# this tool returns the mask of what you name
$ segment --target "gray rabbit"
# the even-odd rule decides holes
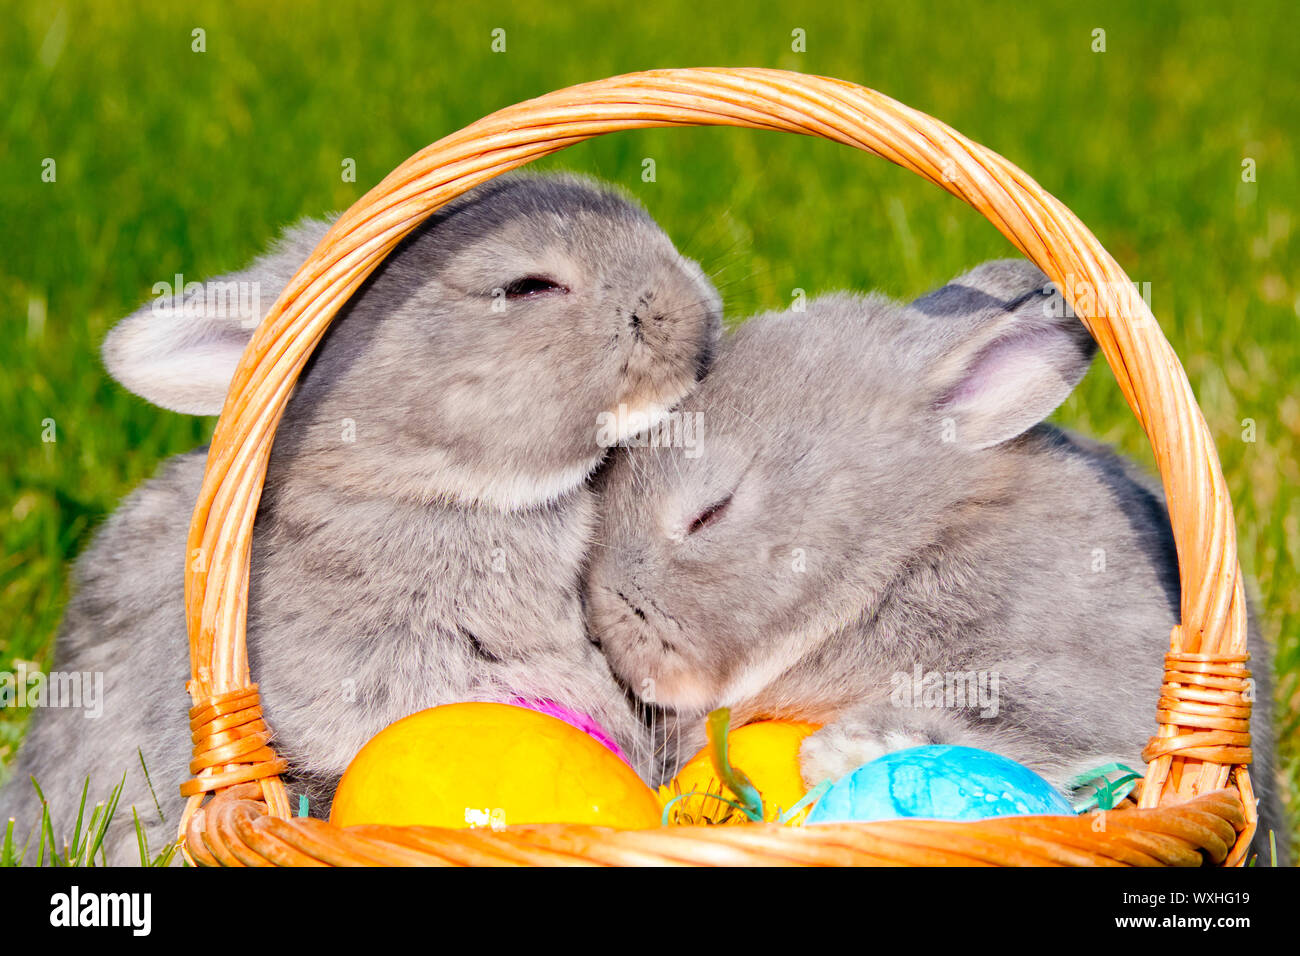
[[[310,796],[312,815],[325,815],[336,780],[362,745],[389,722],[428,706],[467,700],[551,699],[597,719],[644,775],[652,764],[650,737],[638,711],[586,634],[580,584],[597,517],[588,478],[633,422],[654,423],[688,392],[709,367],[720,330],[720,300],[698,265],[682,257],[646,212],[623,196],[576,178],[515,175],[492,180],[439,211],[395,250],[340,313],[304,372],[279,426],[254,533],[248,623],[249,659],[278,752],[290,761],[289,789]],[[104,713],[95,721],[68,710],[39,710],[0,800],[0,816],[29,822],[39,814],[28,776],[42,784],[58,822],[71,827],[84,775],[103,791],[128,774],[123,806],[135,805],[155,847],[173,838],[182,802],[176,787],[189,776],[188,651],[182,603],[186,534],[203,473],[204,449],[175,458],[115,511],[75,569],[75,590],[56,644],[55,670],[104,674]],[[103,345],[107,368],[127,387],[163,407],[194,414],[216,414],[253,323],[206,314],[197,308],[142,309],[118,324]],[[255,282],[267,307],[328,228],[315,221],[296,226],[267,256],[220,282]],[[138,859],[129,808],[110,837],[110,862]],[[140,771],[140,747],[166,822],[161,822]]]
[[[1164,651],[1179,612],[1179,580],[1169,520],[1159,489],[1135,468],[1095,442],[1041,423],[1084,377],[1096,345],[1041,272],[1025,261],[989,262],[907,306],[876,296],[832,295],[810,302],[805,313],[769,314],[750,319],[723,344],[714,370],[679,410],[700,418],[694,450],[664,440],[619,452],[602,477],[602,526],[588,581],[591,628],[613,667],[629,686],[674,715],[682,758],[702,743],[699,715],[724,704],[733,708],[733,724],[763,717],[802,718],[826,725],[805,742],[800,761],[807,784],[838,777],[886,752],[931,742],[989,749],[1027,764],[1060,787],[1076,774],[1117,760],[1140,770],[1140,751],[1152,733]],[[1252,627],[1255,679],[1254,778],[1268,827],[1279,825],[1272,791],[1269,662]]]

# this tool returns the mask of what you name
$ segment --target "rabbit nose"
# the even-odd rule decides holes
[[[636,605],[621,591],[616,591],[617,596],[624,602],[641,621],[646,621],[646,616],[643,610]]]
[[[648,289],[639,296],[628,312],[628,323],[634,337],[639,341],[644,341],[644,328],[646,324],[656,324],[663,321],[665,313],[655,306],[654,301],[656,297],[654,290]]]
[[[628,324],[634,338],[638,341],[645,341],[645,324],[656,324],[663,321],[665,315],[660,312],[647,310],[644,306],[640,306],[629,313]]]

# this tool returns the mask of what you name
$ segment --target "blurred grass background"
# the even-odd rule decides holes
[[[855,80],[936,116],[1015,161],[1076,212],[1136,280],[1150,283],[1152,307],[1182,359],[1214,434],[1236,506],[1242,564],[1257,583],[1262,624],[1276,651],[1278,716],[1293,823],[1297,814],[1300,693],[1298,455],[1300,362],[1296,131],[1300,129],[1300,42],[1286,1],[1240,3],[1216,13],[1199,3],[827,4],[818,8],[763,2],[710,5],[671,0],[609,8],[592,4],[341,3],[16,3],[4,0],[0,50],[0,100],[7,110],[0,142],[0,506],[0,671],[22,658],[46,664],[67,590],[66,570],[104,516],[165,457],[203,443],[213,424],[153,409],[106,379],[96,350],[108,328],[177,272],[194,281],[242,265],[295,217],[346,207],[410,153],[492,110],[564,85],[636,69],[696,65],[775,66]],[[1013,251],[979,215],[903,170],[821,141],[734,130],[658,130],[601,138],[544,163],[593,173],[636,192],[683,249],[717,274],[732,320],[760,308],[784,307],[797,286],[812,294],[846,286],[914,296],[982,260]],[[1144,439],[1101,362],[1057,417],[1150,462]],[[11,756],[23,732],[23,711],[0,712],[0,759]],[[656,160],[656,182],[641,182],[643,158]],[[492,52],[492,30],[505,30],[506,52]],[[356,160],[356,183],[341,178],[345,158]],[[46,158],[56,161],[56,182],[41,181]],[[792,51],[793,30],[805,31],[806,52]],[[206,52],[192,50],[194,29],[205,30]],[[1253,160],[1256,182],[1243,182],[1244,160]],[[1244,419],[1255,422],[1255,441],[1243,440]],[[1096,30],[1105,30],[1105,52],[1094,52]],[[58,441],[41,441],[52,418]]]

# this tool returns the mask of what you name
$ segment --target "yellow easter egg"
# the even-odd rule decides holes
[[[798,752],[804,739],[819,728],[819,724],[779,720],[752,723],[730,731],[727,736],[730,765],[747,775],[762,796],[765,820],[775,821],[781,813],[794,805],[806,792],[799,769]],[[688,796],[674,806],[680,810],[672,816],[680,822],[740,824],[749,821],[745,814],[716,798],[719,794],[734,801],[737,797],[719,782],[707,746],[685,764],[670,785],[660,788],[660,800],[665,804],[679,793],[695,792],[703,796]],[[808,812],[805,808],[788,823],[800,823]]]
[[[555,717],[522,707],[491,703],[461,703],[430,708],[395,722],[370,740],[349,764],[335,795],[329,820],[337,825],[374,824],[452,827],[546,823],[581,823],[628,829],[658,827],[662,810],[655,794],[624,761],[586,733]]]

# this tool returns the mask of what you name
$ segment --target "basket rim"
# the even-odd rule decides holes
[[[279,819],[270,815],[255,782],[229,788],[196,812],[191,820],[186,845],[191,859],[201,865],[546,865],[740,865],[1107,866],[1199,866],[1205,860],[1224,863],[1245,824],[1245,812],[1236,790],[1226,789],[1201,795],[1182,805],[1094,812],[1086,816],[1013,816],[974,821],[908,819],[795,827],[769,823],[709,827],[674,825],[645,830],[618,830],[583,824],[512,825],[502,829],[369,825],[343,827],[308,818]]]
[[[274,435],[294,383],[335,313],[398,242],[443,204],[487,179],[595,136],[620,130],[673,126],[731,126],[814,135],[872,153],[917,174],[975,208],[1055,283],[1097,342],[1126,400],[1151,442],[1166,495],[1177,550],[1182,596],[1180,623],[1172,630],[1157,712],[1157,730],[1143,754],[1148,761],[1141,807],[1174,806],[1231,787],[1244,810],[1243,826],[1223,862],[1242,864],[1257,821],[1250,781],[1245,601],[1230,500],[1212,438],[1178,358],[1128,276],[1073,213],[1015,165],[935,119],[863,86],[832,78],[761,68],[681,68],[632,73],[572,86],[501,109],[415,153],[342,214],[289,282],[253,335],[234,376],[210,445],[204,480],[190,528],[185,579],[186,618],[191,650],[191,726],[195,749],[180,834],[195,836],[191,818],[215,820],[219,814],[196,814],[205,797],[253,783],[267,819],[283,821],[291,816],[276,756],[248,665],[245,637],[252,529]],[[363,841],[336,828],[323,840]]]

